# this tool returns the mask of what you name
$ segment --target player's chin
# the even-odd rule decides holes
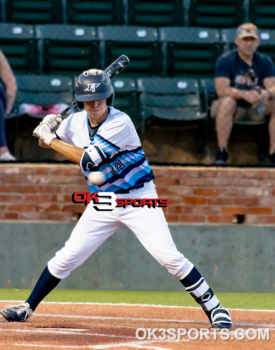
[[[100,117],[104,114],[105,110],[103,110],[100,108],[96,109],[92,109],[91,111],[91,114],[95,116],[96,117]]]

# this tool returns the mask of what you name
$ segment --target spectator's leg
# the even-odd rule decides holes
[[[269,116],[269,123],[268,127],[269,135],[269,154],[272,161],[273,163],[275,160],[275,101],[273,100],[267,102],[266,107],[265,115],[268,116]]]
[[[270,117],[269,127],[270,143],[269,154],[271,154],[275,153],[275,111]]]
[[[8,151],[6,137],[5,117],[5,113],[3,101],[0,98],[0,155],[5,153]]]
[[[7,146],[6,134],[5,119],[5,102],[0,96],[0,161],[15,161],[16,159],[10,152]],[[1,92],[0,95],[1,97]]]
[[[237,104],[235,99],[230,97],[224,97],[219,99],[219,106],[217,115],[216,120],[216,131],[218,140],[218,144],[219,148],[224,148],[227,150],[228,143],[229,137],[231,133],[233,124],[233,118],[235,111],[236,113]]]
[[[275,103],[273,103],[273,108],[271,110],[272,112],[270,116],[269,125],[269,135],[270,139],[269,154],[271,155],[275,153]]]

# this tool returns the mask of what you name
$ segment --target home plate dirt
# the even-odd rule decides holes
[[[275,349],[275,311],[247,310],[231,310],[234,327],[231,331],[223,332],[210,332],[210,325],[202,310],[198,308],[142,305],[110,304],[75,303],[41,303],[34,314],[27,322],[15,323],[8,323],[1,315],[0,320],[0,350],[43,350],[80,349],[84,350],[93,349],[152,349],[156,350],[201,349],[237,350],[248,349]],[[0,309],[10,305],[17,305],[21,302],[0,301]]]

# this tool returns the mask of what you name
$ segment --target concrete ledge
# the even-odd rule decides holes
[[[235,225],[222,226],[170,225],[171,233],[178,248],[188,259],[194,263],[214,290],[220,292],[275,292],[274,276],[275,266],[275,229],[271,226],[252,227]],[[180,283],[157,263],[141,245],[134,235],[127,228],[123,227],[103,244],[87,261],[67,278],[60,283],[59,287],[63,289],[134,290],[176,291],[183,289]],[[62,247],[72,231],[74,224],[70,223],[22,223],[0,222],[0,239],[1,243],[0,256],[1,265],[0,274],[0,288],[32,288],[49,259]]]

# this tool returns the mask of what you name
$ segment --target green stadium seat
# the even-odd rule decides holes
[[[151,123],[155,118],[166,120],[170,123],[175,122],[195,123],[199,125],[199,138],[200,136],[199,148],[205,142],[207,129],[207,115],[204,101],[205,96],[200,87],[199,80],[182,78],[142,78],[137,80],[139,95],[139,108],[142,118],[141,136],[144,136],[145,126]]]
[[[261,29],[260,32],[260,38],[261,40],[260,45],[258,49],[258,51],[269,56],[270,56],[274,63],[275,63],[275,30]]]
[[[99,56],[98,43],[96,39],[96,32],[94,27],[83,26],[79,25],[40,25],[36,27],[36,37],[38,38],[39,58],[39,73],[51,74],[78,75],[83,71],[99,66]]]
[[[163,74],[170,77],[181,76],[192,78],[200,78],[213,77],[216,60],[222,52],[223,43],[220,40],[220,35],[218,29],[200,28],[176,27],[172,28],[160,28],[160,41],[162,44],[162,49],[164,60],[164,67]]]
[[[260,28],[262,28],[275,29],[275,23],[274,19],[275,13],[275,4],[274,0],[250,0],[249,20]]]
[[[112,80],[112,84],[114,88],[115,92],[114,107],[126,113],[132,120],[136,128],[139,129],[141,125],[141,121],[138,113],[137,112],[137,102],[136,83],[134,79],[128,78],[121,78],[117,77]]]
[[[129,0],[125,0],[128,5],[127,24],[131,25],[154,26],[152,27],[165,26],[177,26],[184,25],[184,21],[183,0]]]
[[[6,0],[6,21],[9,22],[29,24],[37,24],[58,23],[62,23],[62,0],[29,0],[25,1],[19,0]]]
[[[98,27],[98,38],[102,41],[101,46],[103,61],[101,66],[107,66],[107,63],[113,61],[122,54],[128,56],[131,62],[129,66],[123,71],[123,75],[129,77],[152,76],[160,75],[160,65],[161,63],[159,57],[160,53],[158,39],[158,34],[155,28],[128,26],[105,26],[103,27]]]
[[[203,88],[205,92],[206,102],[206,106],[209,107],[210,107],[212,102],[216,99],[218,98],[215,87],[215,83],[213,78],[208,78],[204,79],[201,79],[200,82],[201,87]],[[207,112],[209,117],[210,117],[210,109],[208,108]]]
[[[192,0],[189,13],[189,25],[192,26],[204,27],[221,28],[229,28],[236,27],[244,21],[244,0],[229,0],[225,1],[217,0]]]
[[[35,46],[34,33],[33,26],[29,25],[14,24],[6,23],[0,23],[0,47],[3,52],[8,60],[11,67],[15,73],[35,73],[37,69],[35,50]]]
[[[18,90],[16,99],[15,103],[14,112],[18,111],[21,104],[26,103],[36,105],[52,105],[60,103],[69,104],[73,101],[73,93],[72,78],[68,77],[60,76],[30,75],[16,75]],[[34,117],[43,118],[43,116],[39,115],[30,115]]]
[[[123,19],[123,12],[122,7],[121,0],[67,0],[67,19],[68,23],[77,24],[96,25],[121,24]]]
[[[236,29],[224,29],[222,30],[221,31],[221,39],[224,43],[224,50],[225,52],[236,48],[236,46],[234,42],[236,34]]]

